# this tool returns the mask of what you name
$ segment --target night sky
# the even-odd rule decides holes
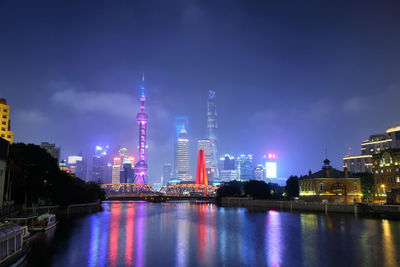
[[[162,176],[162,164],[173,160],[174,116],[188,115],[192,150],[192,175],[195,169],[197,139],[206,137],[206,107],[208,90],[215,90],[217,95],[219,153],[253,153],[257,163],[266,152],[276,152],[278,159],[278,176],[287,177],[292,174],[306,174],[308,170],[317,171],[322,165],[326,149],[334,167],[342,169],[342,156],[352,147],[353,154],[360,154],[360,143],[372,134],[384,132],[388,126],[400,123],[400,3],[385,1],[193,1],[146,0],[142,1],[26,1],[0,1],[0,97],[6,98],[11,108],[11,126],[15,134],[15,142],[36,143],[43,141],[54,142],[62,147],[63,158],[82,152],[86,155],[93,155],[95,145],[125,146],[136,154],[138,127],[135,119],[139,104],[138,97],[141,72],[145,72],[148,101],[146,109],[150,116],[148,161],[151,184]]]

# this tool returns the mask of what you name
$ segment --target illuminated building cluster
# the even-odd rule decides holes
[[[372,156],[383,152],[389,149],[400,149],[400,125],[387,128],[385,133],[371,135],[368,140],[363,141],[361,145],[361,155],[346,155],[343,159],[344,167],[347,167],[350,172],[357,173],[362,173],[367,172],[372,173]]]

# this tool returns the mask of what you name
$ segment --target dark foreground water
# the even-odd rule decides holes
[[[356,218],[350,215],[326,215],[280,212],[274,211],[252,212],[244,208],[223,208],[210,204],[199,204],[186,202],[168,203],[153,203],[133,202],[107,202],[103,204],[104,211],[78,219],[62,222],[54,231],[36,239],[28,256],[28,265],[33,266],[208,266],[394,266],[400,266],[400,222],[384,220]]]

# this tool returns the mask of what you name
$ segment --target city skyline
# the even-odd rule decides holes
[[[47,142],[61,146],[63,156],[82,154],[92,157],[96,145],[124,146],[134,152],[137,148],[137,127],[134,116],[139,108],[137,98],[141,71],[146,71],[149,99],[146,107],[152,119],[148,137],[149,184],[160,180],[165,162],[173,162],[174,117],[186,115],[190,122],[190,165],[193,177],[196,160],[196,140],[206,138],[207,96],[209,90],[214,90],[218,97],[218,152],[236,155],[252,153],[258,163],[266,152],[273,152],[279,155],[279,177],[287,177],[293,174],[306,174],[309,168],[319,170],[326,149],[334,167],[340,168],[348,147],[359,150],[360,142],[390,126],[399,124],[397,100],[400,96],[398,73],[400,58],[397,48],[400,44],[400,39],[397,35],[399,6],[395,4],[376,7],[366,4],[361,7],[350,2],[345,11],[337,4],[299,6],[295,9],[288,9],[280,3],[259,5],[256,12],[252,6],[238,2],[232,5],[228,15],[219,4],[180,3],[174,8],[161,4],[151,8],[143,1],[127,7],[102,4],[91,14],[91,5],[83,3],[69,10],[73,16],[64,9],[28,8],[14,9],[5,5],[0,12],[0,28],[4,34],[0,56],[0,93],[10,107],[11,130],[14,134],[14,142],[36,143]],[[151,19],[151,12],[159,12],[157,18]],[[390,42],[382,42],[387,34],[391,36]],[[107,22],[103,17],[114,17],[113,21]],[[41,21],[40,17],[46,17],[46,24]],[[16,31],[24,34],[17,38]],[[287,16],[274,16],[275,12]]]

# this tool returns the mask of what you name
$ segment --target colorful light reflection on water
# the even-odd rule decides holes
[[[398,266],[400,248],[400,222],[394,221],[356,218],[351,216],[304,214],[273,211],[253,212],[243,208],[223,208],[210,204],[202,204],[185,202],[167,203],[131,202],[104,202],[104,211],[57,226],[55,237],[38,239],[28,257],[30,265],[39,266],[218,266],[307,266],[333,265]]]

